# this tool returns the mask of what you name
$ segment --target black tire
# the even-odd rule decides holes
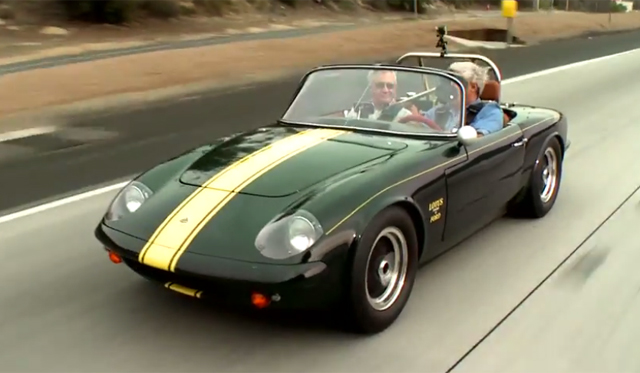
[[[416,231],[412,220],[405,210],[397,206],[393,206],[384,210],[372,221],[363,234],[354,254],[350,270],[350,286],[347,296],[347,327],[354,332],[366,334],[373,334],[381,332],[394,323],[406,305],[412,290],[418,268],[418,245]],[[404,238],[406,251],[401,248],[398,252],[405,252],[402,256],[406,261],[406,265],[404,278],[404,282],[395,288],[399,291],[386,309],[379,310],[373,307],[369,301],[367,281],[368,273],[372,274],[371,278],[380,279],[379,271],[383,269],[384,263],[377,253],[382,253],[393,246],[389,244],[394,240],[401,243],[398,233]],[[372,267],[378,269],[375,273],[370,272]],[[369,258],[371,254],[375,254],[371,259],[371,265],[369,265]],[[393,266],[389,266],[389,273],[392,273]],[[383,237],[378,240],[379,236]]]
[[[512,214],[519,217],[532,218],[542,218],[551,210],[554,205],[558,195],[562,177],[563,156],[561,146],[556,138],[552,138],[547,142],[537,160],[526,188],[523,192],[523,197],[513,207]],[[545,187],[543,179],[549,156],[555,158],[555,181],[548,191],[543,194]]]

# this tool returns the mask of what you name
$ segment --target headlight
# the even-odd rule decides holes
[[[115,221],[120,219],[125,215],[133,213],[138,210],[145,201],[152,195],[152,191],[143,184],[137,181],[133,181],[122,189],[114,199],[105,215],[105,219],[109,221]]]
[[[256,238],[255,243],[256,248],[265,256],[274,259],[284,259],[301,253],[309,249],[324,233],[322,227],[317,219],[310,213],[304,210],[300,210],[293,214],[267,224],[259,233]]]

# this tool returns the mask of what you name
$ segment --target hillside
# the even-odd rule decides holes
[[[414,12],[414,0],[188,0],[53,0],[49,1],[35,0],[0,0],[0,20],[26,24],[61,24],[71,22],[82,22],[106,24],[118,24],[139,23],[149,19],[164,20],[194,17],[219,17],[259,15],[268,16],[283,16],[332,12],[344,15],[368,13],[407,13]],[[500,5],[500,0],[418,0],[418,12],[422,14],[438,13],[460,9],[492,7],[496,10]],[[552,5],[558,9],[563,10],[608,12],[611,2],[607,0],[538,0],[540,9],[548,8]],[[536,0],[519,0],[520,8],[524,10],[531,8]]]

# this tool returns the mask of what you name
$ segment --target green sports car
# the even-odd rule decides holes
[[[505,213],[541,218],[552,208],[558,194],[567,142],[567,119],[556,110],[520,105],[499,103],[500,72],[494,67],[494,77],[483,85],[481,101],[499,106],[505,119],[500,130],[480,135],[469,122],[467,80],[449,70],[399,64],[386,65],[330,65],[311,70],[303,78],[286,112],[277,123],[220,139],[163,162],[135,178],[117,194],[95,232],[113,262],[124,263],[135,272],[176,292],[216,302],[228,302],[262,310],[337,307],[357,332],[374,333],[384,330],[398,318],[411,293],[419,263],[430,260]],[[493,64],[483,56],[469,55],[473,58]],[[429,54],[413,54],[421,60]]]

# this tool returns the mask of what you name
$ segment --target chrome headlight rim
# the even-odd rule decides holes
[[[153,195],[153,191],[142,182],[134,180],[121,189],[112,201],[104,217],[105,221],[112,222],[120,220],[124,217],[133,214]],[[130,207],[127,202],[127,197],[131,197],[130,193],[137,194],[139,204],[134,208]]]
[[[292,214],[274,220],[267,224],[258,234],[255,241],[255,246],[260,253],[267,258],[279,260],[286,259],[303,254],[313,247],[324,234],[324,230],[318,219],[311,213],[305,210],[298,210]],[[295,224],[303,224],[296,227]],[[300,232],[306,230],[305,234]]]
[[[296,250],[300,252],[304,252],[314,245],[323,233],[324,233],[321,225],[314,216],[303,210],[298,214],[294,214],[288,222],[288,235],[287,237],[290,245]],[[302,229],[307,229],[306,234],[297,233],[293,232],[294,228],[303,228],[294,226],[295,223],[307,225]],[[306,239],[306,242],[301,241]]]

